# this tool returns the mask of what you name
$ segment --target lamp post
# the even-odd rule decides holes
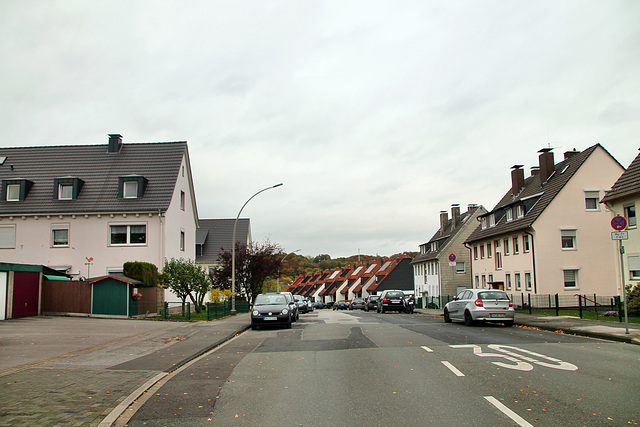
[[[235,303],[235,259],[236,235],[237,223],[242,211],[247,204],[255,197],[259,194],[270,189],[278,187],[284,185],[281,183],[265,188],[259,191],[250,197],[244,204],[239,211],[234,224],[232,240],[232,289],[231,287],[232,306],[230,314],[234,315],[236,314]]]
[[[281,260],[281,263],[283,263],[286,258],[290,255],[301,250],[302,249],[298,249],[294,251],[285,255]],[[279,281],[280,272],[278,272],[277,281],[276,291],[279,292],[280,292],[280,288]]]

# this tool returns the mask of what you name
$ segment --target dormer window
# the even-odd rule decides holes
[[[145,177],[138,175],[119,176],[118,198],[123,199],[138,199],[143,197],[148,181]]]
[[[26,196],[33,185],[33,182],[25,179],[12,179],[8,180],[2,180],[2,200],[9,202],[17,202],[25,200]]]
[[[513,220],[513,209],[511,208],[507,208],[506,211],[506,221],[508,222]]]
[[[524,217],[525,213],[524,207],[523,205],[519,205],[515,207],[515,218],[518,219]]]
[[[84,181],[76,177],[64,177],[54,179],[54,198],[58,200],[76,200],[84,183]]]
[[[491,227],[495,226],[495,215],[493,214],[492,213],[489,217],[489,227]]]
[[[486,229],[488,226],[488,221],[487,217],[482,217],[481,220],[481,229]]]

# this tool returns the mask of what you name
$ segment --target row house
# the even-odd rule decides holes
[[[426,307],[426,298],[436,298],[442,295],[457,295],[460,289],[470,288],[472,284],[471,259],[469,251],[464,242],[478,226],[478,217],[488,212],[484,207],[476,205],[468,205],[466,212],[461,213],[459,205],[455,204],[451,208],[451,219],[446,211],[440,211],[440,227],[427,243],[421,244],[419,253],[412,261],[413,268],[415,296],[423,298],[423,307]]]
[[[614,255],[615,262],[617,295],[622,295],[623,283],[627,285],[636,286],[640,284],[640,233],[637,226],[636,207],[640,202],[640,153],[614,184],[611,190],[607,192],[601,201],[611,213],[611,217],[620,216],[626,218],[628,239],[619,241],[623,253],[621,260],[620,247],[616,248]],[[621,275],[624,267],[624,277]]]
[[[599,143],[581,152],[575,150],[564,153],[564,159],[556,164],[551,148],[539,151],[539,164],[526,179],[522,165],[512,166],[511,187],[492,210],[480,216],[480,224],[465,242],[471,249],[474,288],[495,288],[518,293],[573,295],[577,293],[586,294],[613,295],[617,293],[614,265],[611,256],[614,246],[610,233],[610,212],[599,202],[624,169]]]
[[[196,231],[199,224],[187,142],[147,143],[124,143],[121,134],[110,134],[106,145],[88,145],[0,148],[0,260],[9,263],[42,264],[67,273],[74,278],[85,278],[121,272],[126,261],[145,261],[162,268],[165,259],[176,258],[195,259]],[[170,301],[173,293],[164,295]]]

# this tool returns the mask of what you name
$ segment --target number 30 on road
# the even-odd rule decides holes
[[[577,366],[570,363],[531,351],[511,346],[493,344],[488,346],[489,349],[497,351],[501,353],[483,353],[482,348],[478,345],[451,345],[452,348],[469,348],[473,349],[474,354],[480,357],[496,357],[501,358],[513,363],[498,362],[494,361],[493,364],[506,368],[522,371],[530,371],[534,368],[533,364],[559,370],[574,371],[578,370]]]

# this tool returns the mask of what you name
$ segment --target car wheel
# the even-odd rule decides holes
[[[470,326],[474,325],[474,321],[470,312],[467,309],[464,314],[464,321],[465,325]]]
[[[512,327],[514,323],[514,321],[505,321],[504,324],[507,327]]]
[[[448,311],[445,307],[444,314],[444,321],[447,323],[451,323],[452,321],[452,319],[451,319]]]

